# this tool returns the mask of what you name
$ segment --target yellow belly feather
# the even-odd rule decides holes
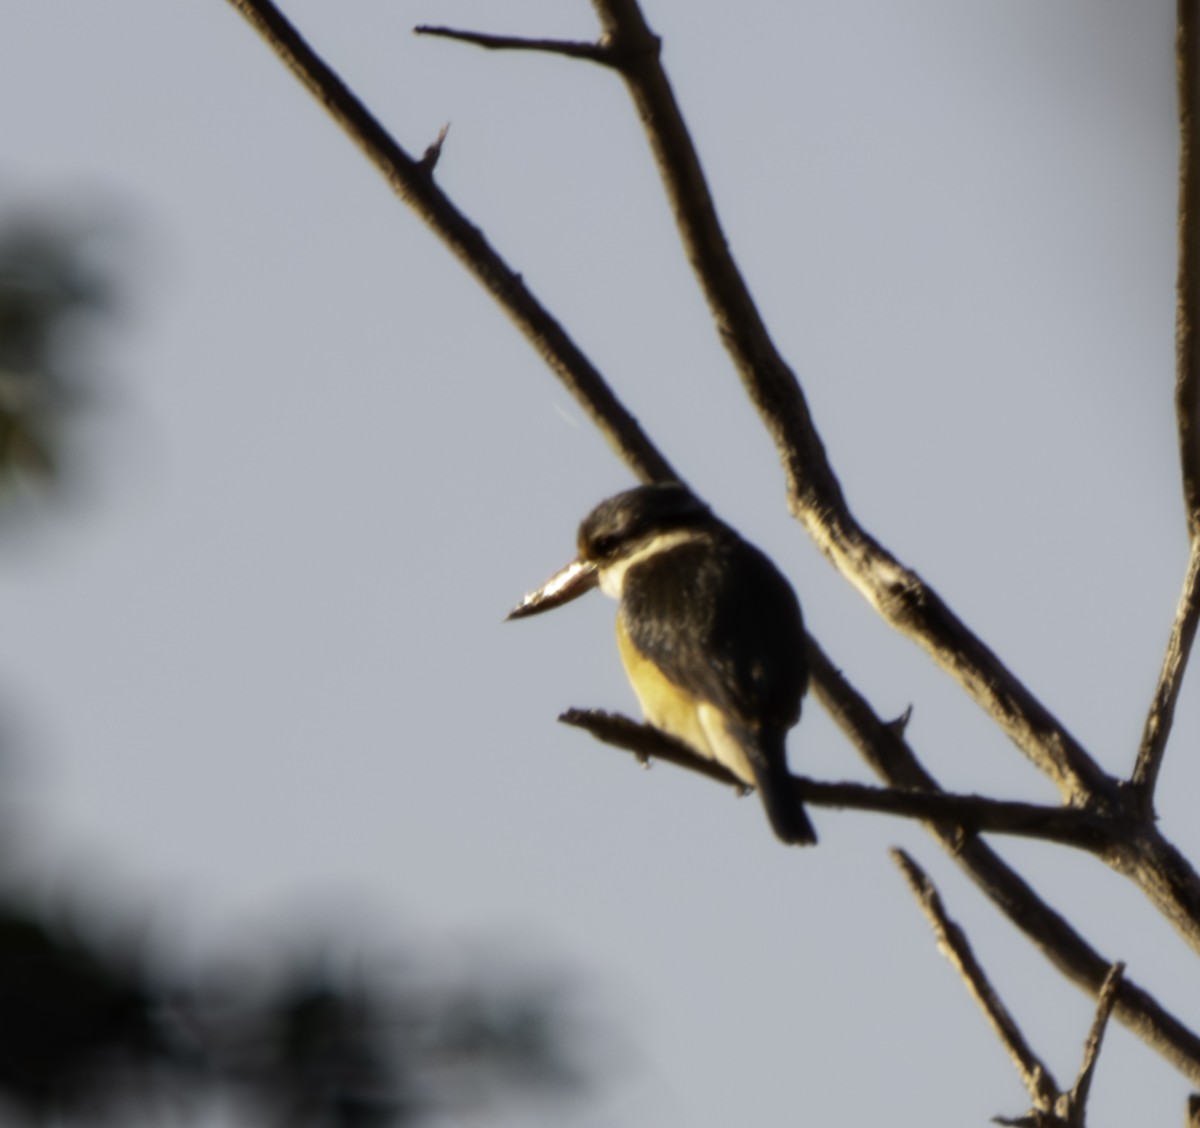
[[[647,723],[681,741],[703,758],[717,761],[745,783],[754,786],[755,777],[741,744],[728,733],[722,713],[716,707],[695,697],[665,677],[659,668],[633,645],[621,619],[617,616],[618,651]]]

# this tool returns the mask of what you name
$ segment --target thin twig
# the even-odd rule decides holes
[[[939,949],[959,974],[1015,1065],[1037,1109],[1048,1111],[1052,1109],[1059,1091],[1050,1071],[1028,1044],[1011,1015],[995,991],[975,956],[963,931],[947,914],[935,886],[924,871],[903,850],[893,849],[890,853],[904,875],[936,935]]]
[[[435,139],[426,149],[422,157],[418,163],[420,168],[429,176],[433,173],[440,158],[444,144],[448,135],[450,126],[447,122],[440,129]]]
[[[1176,703],[1200,617],[1200,432],[1197,428],[1200,405],[1200,332],[1196,323],[1200,307],[1200,149],[1195,136],[1200,109],[1200,19],[1197,0],[1177,0],[1176,73],[1180,144],[1178,205],[1178,257],[1176,299],[1176,373],[1175,398],[1182,485],[1191,544],[1187,571],[1170,638],[1131,779],[1134,801],[1144,816],[1152,815],[1155,789],[1172,724]]]
[[[1082,1061],[1075,1083],[1069,1093],[1057,1093],[1050,1108],[1042,1107],[1036,1100],[1032,1111],[1017,1118],[994,1117],[992,1122],[1014,1128],[1086,1128],[1086,1110],[1092,1079],[1104,1033],[1115,1003],[1125,965],[1117,962],[1109,971],[1101,990],[1093,1023],[1085,1043]]]
[[[631,752],[645,767],[653,760],[660,760],[699,774],[743,793],[750,789],[719,763],[700,757],[686,745],[650,725],[640,724],[623,715],[600,710],[571,708],[557,718],[561,723],[585,730],[601,742]]]
[[[1106,977],[1098,998],[1096,1011],[1092,1026],[1086,1041],[1080,1070],[1068,1099],[1069,1119],[1076,1119],[1082,1126],[1093,1074],[1107,1025],[1115,1005],[1124,971],[1124,964],[1120,962],[1114,964]]]
[[[1200,620],[1200,536],[1192,542],[1184,584],[1152,703],[1146,721],[1131,781],[1135,804],[1142,815],[1149,819],[1153,810],[1155,789],[1173,722],[1176,705]]]
[[[537,38],[529,38],[489,34],[440,26],[420,25],[414,28],[414,34],[449,39],[467,43],[489,50],[520,50],[547,53],[585,60],[608,66],[615,66],[611,47],[603,43]]]
[[[792,786],[796,803],[827,808],[856,810],[945,823],[963,833],[994,832],[1044,840],[1092,851],[1102,850],[1119,829],[1110,825],[1107,817],[1090,811],[999,800],[980,796],[931,791],[884,788],[852,782],[825,782],[792,776]],[[687,746],[649,725],[640,724],[622,715],[596,710],[571,709],[559,717],[561,723],[584,729],[603,742],[633,753],[643,763],[657,758],[745,792],[746,786],[719,764],[698,755]]]
[[[1196,325],[1200,310],[1200,146],[1195,135],[1200,114],[1200,14],[1197,0],[1177,0],[1176,70],[1180,144],[1178,219],[1178,254],[1176,328],[1176,408],[1184,499],[1191,538],[1200,536],[1200,343],[1200,326]]]
[[[380,171],[396,194],[425,222],[497,302],[584,409],[621,458],[644,481],[677,479],[677,474],[570,337],[490,244],[482,232],[464,216],[416,161],[406,153],[330,67],[311,48],[270,0],[228,0]]]

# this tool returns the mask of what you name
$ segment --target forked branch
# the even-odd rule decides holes
[[[1032,1049],[992,985],[973,952],[964,932],[947,914],[936,888],[925,872],[903,850],[895,849],[891,852],[935,934],[938,948],[958,973],[1016,1067],[1038,1110],[1048,1112],[1053,1109],[1059,1090],[1049,1069]]]
[[[479,228],[472,224],[437,186],[429,169],[406,153],[334,71],[314,51],[270,0],[228,0],[381,172],[394,192],[419,216],[495,300],[566,387],[635,475],[645,481],[673,479],[676,473],[576,344],[496,251]]]
[[[1080,804],[1114,794],[1114,786],[1077,741],[917,574],[903,565],[861,527],[851,513],[818,434],[799,383],[772,340],[725,239],[699,159],[657,52],[658,38],[651,31],[636,0],[592,0],[610,42],[623,48],[628,62],[621,68],[656,160],[687,255],[706,298],[721,339],[780,454],[786,475],[791,508],[818,546],[891,625],[919,641],[1059,787],[1066,801]]]
[[[714,211],[704,239],[685,240],[696,268],[716,279],[714,309],[722,336],[729,341],[745,381],[785,454],[793,506],[827,551],[893,622],[913,632],[968,688],[1074,801],[1105,797],[1111,782],[1054,719],[955,618],[921,581],[894,561],[852,522],[794,379],[775,351],[730,257],[728,271],[711,274],[700,251],[711,255],[713,238],[723,241]],[[268,0],[229,0],[384,175],[393,189],[445,243],[507,313],[642,481],[678,477],[578,348],[473,225],[434,184],[432,168],[410,158]],[[933,833],[988,894],[1065,974],[1092,992],[1098,991],[1109,965],[981,840],[949,825],[932,823]],[[595,0],[607,31],[602,43],[616,52],[645,117],[666,105],[680,126],[650,137],[668,166],[668,186],[682,225],[697,227],[694,193],[677,190],[697,183],[707,201],[703,177],[657,58],[658,44],[632,0]],[[896,732],[875,717],[831,663],[819,652],[814,659],[814,684],[824,703],[862,748],[889,749],[887,756],[869,755],[892,785],[937,789]],[[1200,1084],[1200,1040],[1145,993],[1124,981],[1115,1008],[1123,1021],[1192,1079]],[[1186,916],[1195,876],[1185,862],[1162,880],[1179,916]],[[634,16],[641,30],[632,43],[618,25]],[[821,498],[830,506],[824,517],[819,510]]]
[[[931,821],[925,825],[949,855],[1020,932],[1026,936],[1066,978],[1097,998],[1112,964],[981,838],[964,834],[951,823]],[[922,765],[896,725],[880,719],[810,635],[808,655],[814,694],[874,771],[894,787],[918,788],[924,791],[940,791],[938,783]],[[1121,980],[1115,1010],[1121,1022],[1191,1079],[1200,1079],[1200,1038],[1148,993],[1127,979]]]
[[[1081,1065],[1071,1090],[1060,1091],[1048,1067],[1030,1046],[979,963],[963,930],[950,918],[931,879],[911,857],[902,850],[892,850],[892,856],[900,868],[934,932],[939,949],[957,971],[1015,1065],[1032,1100],[1031,1112],[1016,1118],[996,1117],[994,1122],[1016,1128],[1084,1128],[1087,1102],[1103,1036],[1117,999],[1125,965],[1116,963],[1107,972],[1099,994],[1095,1016],[1085,1043]]]
[[[725,240],[691,139],[660,61],[656,37],[650,30],[636,0],[593,0],[605,33],[629,60],[621,68],[655,156],[684,244],[719,331],[751,399],[775,441],[787,475],[792,508],[821,549],[892,625],[919,641],[1056,785],[1068,806],[1121,808],[1128,802],[1115,781],[1099,767],[1072,735],[917,575],[902,565],[857,523],[850,512],[818,436],[797,379],[772,342]],[[1105,861],[1134,881],[1195,951],[1200,952],[1200,874],[1146,818],[1138,831],[1108,853]]]
[[[781,455],[788,478],[792,509],[833,562],[875,605],[885,620],[919,640],[989,713],[1017,745],[1056,783],[1067,805],[1121,813],[1130,806],[1129,799],[1059,722],[915,573],[902,565],[854,521],[826,455],[796,377],[774,346],[730,252],[691,139],[660,62],[660,40],[650,30],[636,0],[593,0],[608,44],[616,52],[617,68],[627,83],[655,156],[683,241],[722,338]],[[1151,824],[1148,812],[1142,810],[1141,831],[1107,854],[1107,862],[1134,880],[1193,948],[1200,952],[1200,878],[1188,862]]]

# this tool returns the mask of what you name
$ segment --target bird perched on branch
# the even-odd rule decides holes
[[[623,663],[648,723],[685,744],[699,756],[722,765],[745,784],[757,787],[775,834],[788,844],[815,844],[816,834],[790,785],[785,748],[786,732],[798,721],[808,678],[805,632],[798,600],[786,579],[763,553],[743,539],[681,483],[640,486],[603,501],[585,518],[578,531],[578,557],[515,607],[508,618],[522,618],[561,606],[597,586],[619,602],[616,633]]]

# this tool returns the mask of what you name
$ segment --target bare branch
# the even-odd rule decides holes
[[[1134,801],[1142,816],[1149,817],[1153,810],[1154,791],[1172,726],[1176,704],[1200,619],[1200,536],[1192,541],[1186,576],[1156,689],[1146,721],[1131,781]]]
[[[1073,736],[916,574],[902,565],[859,525],[849,511],[795,376],[775,347],[725,241],[699,161],[657,54],[658,39],[649,30],[636,0],[592,0],[607,35],[626,60],[621,68],[654,152],[687,253],[706,296],[718,330],[783,460],[792,510],[827,556],[893,626],[916,639],[977,701],[1027,756],[1056,783],[1067,805],[1120,807],[1128,802],[1115,780],[1102,770]],[[1134,881],[1195,950],[1200,951],[1200,877],[1186,858],[1153,827],[1143,827],[1141,833],[1115,845],[1105,860]]]
[[[1118,991],[1124,972],[1124,963],[1117,962],[1109,971],[1100,992],[1093,1024],[1085,1044],[1081,1068],[1068,1099],[1069,1119],[1073,1118],[1082,1126],[1093,1074],[1106,1027],[1117,999]]]
[[[1107,863],[1116,871],[1133,880],[1166,920],[1194,950],[1200,953],[1200,880],[1190,860],[1152,824],[1143,824],[1139,833],[1115,841],[1106,857]]]
[[[1200,112],[1200,17],[1197,0],[1177,0],[1176,69],[1180,140],[1178,223],[1178,257],[1176,327],[1176,408],[1184,498],[1191,537],[1200,536],[1200,434],[1196,433],[1200,418],[1200,333],[1196,322],[1200,309],[1200,147],[1197,143],[1196,128]]]
[[[1114,796],[1116,787],[1076,740],[917,574],[903,565],[861,527],[850,512],[794,374],[774,345],[731,253],[689,133],[658,56],[657,41],[635,0],[592,0],[606,34],[627,60],[621,69],[650,141],[688,256],[707,299],[720,336],[781,455],[787,478],[791,508],[821,549],[891,625],[918,640],[1055,783],[1068,801],[1078,804],[1094,796]]]
[[[652,758],[664,761],[732,787],[743,795],[750,789],[719,763],[701,758],[691,748],[650,725],[640,724],[622,715],[599,710],[586,710],[573,708],[560,715],[558,720],[562,723],[585,730],[601,742],[629,751],[646,767]]]
[[[1033,915],[1048,931],[1026,928],[1028,898],[1036,895],[981,842],[965,843],[954,824],[934,824],[930,827],[945,849],[959,860],[1011,916],[1067,975],[1096,994],[1112,961],[1102,959],[1056,913],[1042,905],[1049,916]],[[1113,837],[1103,858],[1112,868],[1132,879],[1193,949],[1200,952],[1200,883],[1190,861],[1160,833],[1151,819],[1132,815],[1138,830]],[[808,657],[814,692],[835,721],[846,732],[873,770],[893,786],[931,791],[939,788],[892,725],[880,720],[810,636]],[[1139,1036],[1156,1038],[1165,1033],[1167,1042],[1186,1049],[1188,1065],[1163,1048],[1163,1052],[1188,1072],[1200,1061],[1194,1055],[1200,1044],[1192,1033],[1181,1026],[1168,1032],[1165,1026],[1155,1035],[1143,1024]],[[1002,890],[1012,894],[1014,881],[1022,887],[1011,909],[995,894]],[[1133,1018],[1118,1007],[1123,1023]],[[968,865],[968,855],[976,855],[975,861]],[[1048,945],[1044,936],[1055,937]],[[1108,812],[1106,803],[1097,809]]]
[[[895,849],[890,852],[904,875],[936,935],[939,949],[959,974],[1015,1065],[1038,1110],[1051,1111],[1059,1090],[1050,1071],[1030,1047],[976,959],[964,932],[947,915],[937,890],[925,872],[903,850]]]
[[[964,834],[991,832],[1044,840],[1095,852],[1103,849],[1115,834],[1120,833],[1110,817],[1083,810],[1001,800],[975,795],[880,788],[849,782],[831,783],[795,778],[797,798],[810,806],[863,810],[947,824]]]
[[[1057,1093],[1049,1109],[1035,1099],[1035,1106],[1029,1114],[1016,1118],[993,1117],[995,1123],[1021,1128],[1085,1128],[1087,1103],[1091,1082],[1104,1032],[1114,1004],[1124,968],[1123,964],[1117,963],[1110,969],[1101,990],[1095,1017],[1085,1045],[1081,1068],[1070,1093]]]
[[[926,826],[953,859],[1005,915],[1065,977],[1094,996],[1098,995],[1113,963],[1101,955],[983,840],[948,823],[930,822]],[[924,769],[894,723],[881,720],[810,635],[808,655],[814,693],[874,771],[893,786],[938,791],[936,780]],[[1200,1038],[1141,988],[1124,978],[1119,985],[1116,1014],[1124,1025],[1194,1082],[1200,1082]]]
[[[825,782],[792,776],[792,785],[796,803],[819,807],[857,810],[946,823],[963,833],[994,832],[1039,839],[1093,851],[1101,850],[1118,831],[1107,817],[1090,811],[992,799],[987,797],[932,791],[881,788],[853,782]],[[698,755],[687,746],[650,725],[638,723],[622,715],[596,710],[570,709],[558,718],[562,723],[585,729],[600,741],[631,752],[644,764],[658,758],[744,792],[751,790],[719,764]]]
[[[627,465],[644,481],[675,479],[679,477],[630,413],[621,405],[590,361],[490,244],[482,232],[459,211],[422,168],[421,163],[411,158],[325,62],[321,60],[270,0],[228,0],[384,175],[391,188],[435,233],[502,308],[570,392]]]
[[[229,0],[379,169],[395,192],[431,227],[510,316],[641,480],[662,480],[678,477],[584,356],[476,229],[383,129],[327,65],[318,58],[269,0]],[[1012,920],[1066,976],[1094,994],[1110,965],[981,840],[935,823],[930,827],[944,846]],[[902,741],[871,713],[822,653],[823,667],[814,678],[824,702],[847,731],[867,748],[888,747],[892,773],[884,776],[895,785],[937,788]],[[1116,1012],[1124,1023],[1195,1082],[1200,1083],[1200,1040],[1145,992],[1126,981],[1121,984]],[[1019,743],[1051,746],[1064,739],[1069,761],[1075,744],[1047,714],[1043,724],[1036,701],[1030,708],[1019,685],[1014,691],[1001,667],[995,686],[995,700],[1001,703],[1006,731],[1023,730]],[[1181,904],[1194,875],[1180,858]],[[658,40],[650,36],[642,54],[657,52]],[[637,59],[638,52],[622,48],[626,59]],[[986,691],[972,691],[987,703]],[[976,657],[973,667],[984,669]]]
[[[1196,322],[1200,304],[1200,149],[1195,134],[1200,107],[1200,15],[1197,0],[1177,0],[1176,71],[1180,142],[1178,206],[1178,262],[1176,296],[1176,410],[1182,482],[1191,546],[1187,571],[1169,643],[1145,726],[1131,782],[1133,800],[1144,815],[1152,814],[1155,787],[1173,721],[1175,707],[1200,618],[1200,431],[1196,430],[1200,411],[1200,333]]]
[[[590,61],[607,66],[615,66],[614,54],[610,46],[603,42],[597,43],[549,39],[535,39],[460,30],[442,26],[421,25],[414,28],[414,34],[448,39],[468,43],[488,50],[521,50],[548,53]]]
[[[822,704],[858,747],[870,765],[894,786],[886,790],[854,784],[828,784],[795,777],[797,800],[816,806],[843,806],[926,819],[929,829],[954,859],[1001,910],[1067,978],[1096,996],[1102,992],[1113,965],[1096,951],[1017,874],[974,834],[974,822],[993,821],[995,830],[1021,834],[1023,822],[1036,834],[1046,829],[1042,819],[1062,818],[1061,832],[1039,834],[1086,847],[1104,837],[1097,825],[1102,817],[1084,812],[1001,802],[946,794],[916,760],[899,724],[880,720],[809,636],[809,657],[814,689]],[[658,758],[742,791],[744,787],[734,776],[657,730],[619,715],[593,710],[569,710],[559,720],[584,729],[601,741],[633,752],[642,762]],[[1123,1024],[1193,1080],[1200,1081],[1200,1039],[1141,988],[1123,978],[1116,986],[1116,1012]]]

